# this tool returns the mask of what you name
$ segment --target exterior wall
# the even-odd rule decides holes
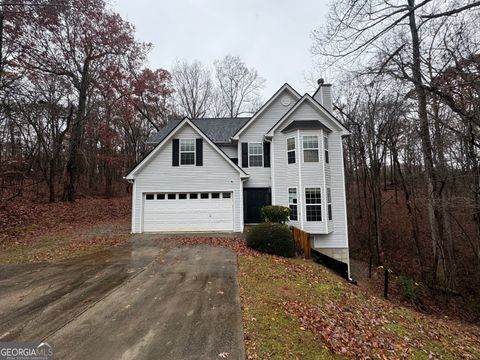
[[[288,206],[288,187],[297,187],[299,220],[290,224],[314,235],[314,248],[348,248],[343,158],[343,147],[341,135],[337,130],[338,126],[333,123],[310,104],[306,102],[299,106],[281,126],[275,132],[273,139],[273,166],[272,171],[273,179],[272,200],[275,204]],[[305,187],[322,187],[322,222],[307,222],[305,216]],[[303,163],[303,144],[302,135],[319,135],[319,163]],[[334,131],[328,134],[322,130],[299,130],[283,134],[281,130],[288,126],[291,122],[297,120],[319,120]],[[296,164],[287,164],[286,138],[293,136],[296,138]],[[331,188],[332,202],[332,221],[328,221],[327,198],[327,187]],[[329,164],[324,163],[324,135],[328,137],[329,147]]]
[[[302,103],[290,116],[275,132],[273,139],[275,156],[273,172],[274,184],[274,198],[275,204],[288,206],[288,188],[293,187],[297,188],[298,205],[298,221],[292,221],[290,224],[310,233],[327,233],[326,183],[323,144],[323,130],[298,130],[286,133],[280,132],[285,128],[293,121],[302,120],[319,120],[320,116],[319,112],[307,103]],[[305,191],[305,187],[320,187],[322,194],[322,222],[306,222]],[[303,136],[316,135],[319,139],[319,162],[313,163],[303,163]],[[296,164],[288,164],[287,159],[286,140],[291,137],[294,137],[296,141]]]
[[[204,139],[203,146],[203,166],[197,166],[193,165],[172,167],[172,139],[170,139],[150,161],[135,177],[133,190],[132,233],[142,232],[144,192],[183,192],[222,191],[233,191],[234,209],[234,231],[243,231],[242,183],[238,172],[210,145]],[[197,138],[202,137],[190,125],[185,124],[172,138]]]
[[[272,192],[272,204],[279,205],[288,206],[288,188],[291,187],[297,188],[297,200],[300,204],[300,195],[298,152],[298,137],[297,132],[293,132],[286,134],[280,132],[276,132],[271,145],[272,155],[272,177],[273,181]],[[296,137],[296,152],[297,162],[293,164],[288,164],[287,157],[287,139],[291,137]],[[302,207],[297,205],[299,221],[291,221],[289,224],[301,229],[300,219],[302,219],[303,214]]]
[[[238,149],[237,144],[230,144],[228,145],[219,145],[218,147],[230,158],[238,158]]]
[[[348,247],[348,236],[346,212],[346,202],[344,177],[343,148],[342,139],[339,133],[331,133],[329,136],[329,146],[330,168],[331,183],[332,203],[333,223],[334,231],[325,236],[314,236],[314,248],[339,248]]]
[[[240,134],[240,138],[238,142],[238,154],[239,160],[238,164],[241,166],[242,162],[241,143],[246,142],[258,142],[263,143],[265,134],[272,128],[291,107],[296,103],[297,99],[287,88],[283,93],[278,95],[274,102],[273,101],[255,121]],[[249,167],[242,169],[251,176],[244,184],[245,187],[271,187],[271,169],[263,167]],[[290,99],[290,104],[286,106],[282,104],[282,99],[286,97]]]

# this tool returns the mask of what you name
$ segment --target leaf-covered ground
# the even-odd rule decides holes
[[[18,201],[0,210],[0,263],[51,262],[55,262],[96,252],[114,246],[122,244],[129,239],[130,200],[126,198],[108,199],[91,199],[81,199],[73,203],[33,203]]]
[[[358,287],[350,284],[314,262],[300,259],[284,259],[265,255],[259,256],[239,255],[239,280],[241,292],[248,359],[327,359],[337,357],[392,359],[480,359],[480,328],[468,324],[426,315],[372,296]]]

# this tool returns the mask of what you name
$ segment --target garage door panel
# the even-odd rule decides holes
[[[148,232],[165,231],[233,231],[233,195],[229,198],[205,199],[177,199],[168,199],[158,200],[156,196],[154,200],[145,200],[144,205],[144,231]]]

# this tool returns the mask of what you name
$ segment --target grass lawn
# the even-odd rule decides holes
[[[343,357],[393,359],[401,358],[426,359],[453,359],[457,358],[480,359],[480,328],[469,324],[422,314],[412,309],[374,297],[356,286],[349,284],[339,277],[314,262],[301,259],[284,259],[265,255],[259,256],[239,255],[238,261],[247,355],[249,359],[330,359]]]

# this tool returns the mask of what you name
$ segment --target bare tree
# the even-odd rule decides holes
[[[143,51],[137,49],[147,48],[147,46],[136,41],[133,36],[133,28],[119,16],[107,9],[104,0],[76,0],[68,7],[50,8],[46,9],[40,8],[36,9],[38,16],[32,16],[30,22],[26,24],[20,40],[25,48],[29,48],[21,62],[23,67],[33,70],[62,77],[70,81],[78,94],[76,108],[76,113],[72,121],[70,133],[69,155],[65,170],[64,199],[70,201],[75,201],[75,189],[79,174],[79,158],[84,124],[87,114],[88,97],[95,83],[95,79],[102,70],[112,63],[119,64],[121,58],[133,53],[143,56]],[[33,38],[36,46],[30,46]]]
[[[314,53],[339,65],[347,60],[350,67],[355,63],[375,73],[386,72],[409,83],[413,88],[419,128],[418,134],[421,140],[425,180],[427,191],[427,205],[429,217],[433,254],[435,260],[433,282],[437,279],[445,288],[454,289],[456,285],[456,266],[453,254],[454,249],[448,207],[448,194],[445,179],[441,174],[442,166],[438,163],[439,158],[432,134],[435,130],[432,126],[432,119],[429,115],[429,98],[431,90],[426,81],[428,73],[425,69],[425,61],[426,57],[425,40],[429,36],[436,36],[425,32],[429,21],[435,29],[445,25],[449,14],[459,14],[467,7],[457,7],[455,2],[448,2],[442,5],[434,6],[432,0],[425,0],[418,2],[414,0],[399,0],[392,2],[384,0],[370,0],[359,2],[339,0],[333,6],[327,27],[314,33]],[[480,4],[472,2],[470,9]]]
[[[222,101],[226,109],[227,115],[231,117],[236,117],[243,114],[254,113],[260,106],[260,92],[264,86],[265,80],[259,76],[257,70],[253,68],[249,69],[243,61],[237,56],[227,55],[221,60],[214,61],[216,81],[221,95]]]
[[[209,109],[214,91],[214,87],[210,70],[197,60],[190,63],[185,60],[177,62],[172,72],[173,85],[175,89],[175,97],[179,112],[191,118],[201,118],[205,116]]]

